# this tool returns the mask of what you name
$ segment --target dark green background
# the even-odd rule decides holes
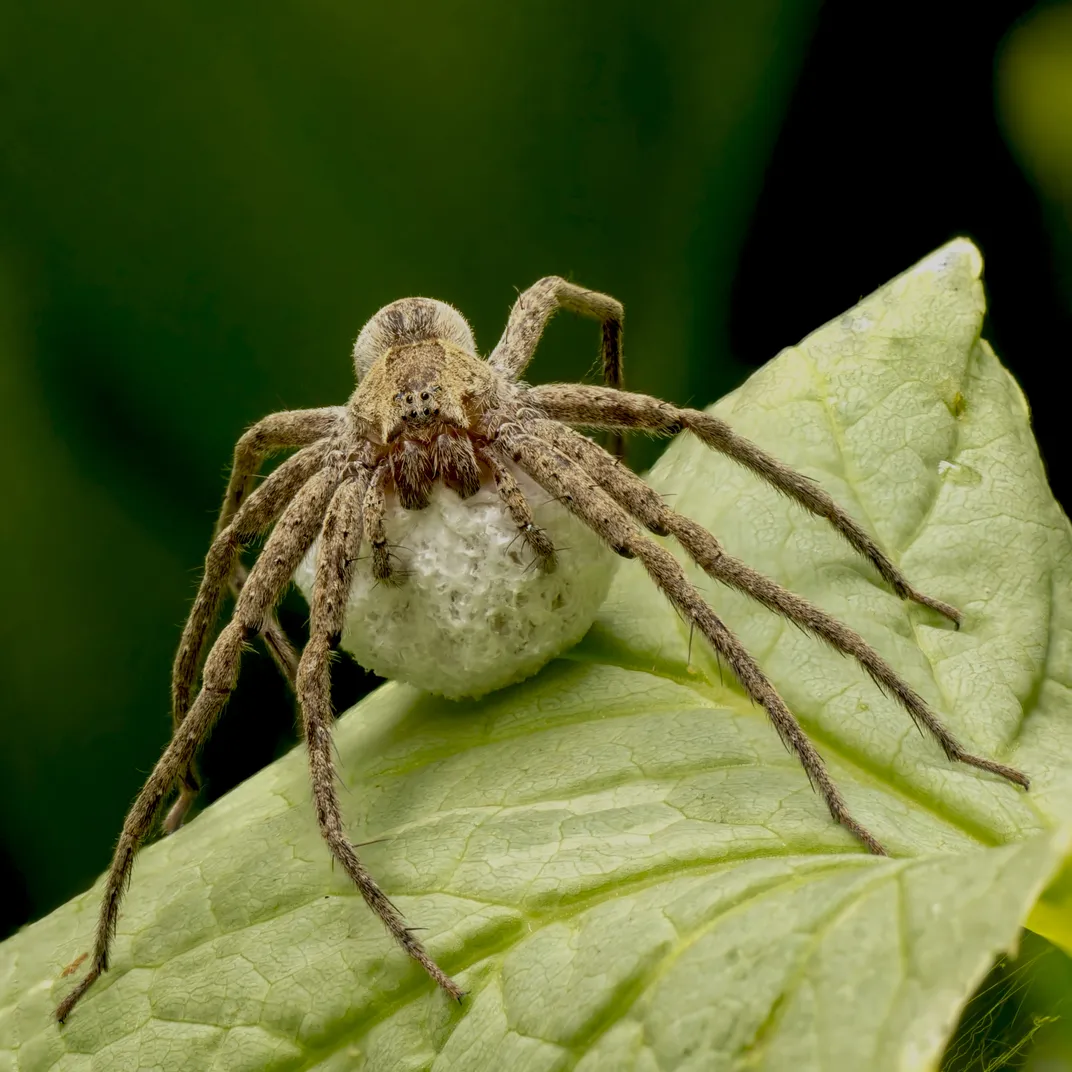
[[[630,387],[704,405],[739,382],[750,369],[957,233],[972,234],[988,259],[992,336],[1033,399],[1044,451],[1059,427],[1045,387],[1054,345],[1069,334],[1069,296],[1054,269],[1048,216],[1010,154],[993,115],[993,63],[1002,38],[1030,5],[989,6],[943,28],[930,5],[877,6],[780,0],[651,4],[584,2],[208,3],[8,2],[0,8],[0,528],[6,572],[0,653],[5,688],[0,723],[0,933],[38,916],[85,887],[105,865],[126,806],[167,738],[169,661],[194,589],[233,442],[244,426],[273,409],[341,403],[353,387],[348,350],[359,327],[381,304],[410,293],[443,297],[467,313],[482,347],[493,345],[516,289],[554,272],[617,295],[627,306],[626,367]],[[293,711],[265,656],[248,658],[241,685],[205,758],[209,800],[290,744]],[[531,369],[531,379],[579,378],[598,356],[595,328],[561,319]],[[346,705],[374,682],[354,666],[342,666],[336,699]],[[283,619],[300,637],[303,605],[290,596]],[[650,463],[653,447],[633,445],[634,464]]]

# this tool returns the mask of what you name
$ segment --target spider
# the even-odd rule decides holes
[[[854,630],[725,552],[714,535],[670,507],[619,459],[574,428],[672,435],[686,430],[832,525],[900,597],[930,608],[960,627],[961,615],[953,606],[918,592],[865,531],[816,484],[741,437],[717,417],[621,389],[622,306],[614,298],[550,276],[519,295],[498,345],[486,359],[478,358],[469,325],[453,307],[427,298],[406,298],[382,308],[363,328],[353,348],[358,384],[346,407],[280,412],[259,421],[241,437],[200,587],[182,635],[172,675],[173,736],[129,811],[107,876],[90,971],[55,1012],[61,1023],[107,966],[121,899],[137,850],[176,784],[180,791],[163,824],[169,833],[180,827],[198,789],[193,762],[235,685],[243,648],[258,632],[296,688],[318,822],[331,852],[402,948],[454,999],[463,992],[437,965],[361,862],[343,829],[332,762],[329,660],[342,635],[361,544],[370,548],[372,578],[383,586],[407,584],[388,542],[388,513],[422,511],[437,494],[464,499],[491,494],[543,573],[551,573],[562,550],[537,523],[524,485],[540,487],[620,557],[637,559],[682,618],[709,642],[802,765],[833,817],[872,853],[886,855],[881,843],[852,816],[817,751],[759,665],[694,587],[674,555],[644,532],[673,539],[709,576],[744,593],[857,661],[953,759],[1028,788],[1028,777],[1015,769],[967,752],[912,688]],[[601,322],[604,387],[573,384],[529,386],[519,381],[551,316],[563,308]],[[274,617],[274,605],[315,544],[309,639],[299,658]],[[226,589],[237,595],[232,616],[209,650],[195,697],[199,667]],[[272,452],[298,449],[253,490],[259,466]],[[244,546],[270,529],[262,550],[248,574],[239,559]]]

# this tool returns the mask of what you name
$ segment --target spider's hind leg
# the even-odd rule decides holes
[[[857,661],[881,689],[896,698],[921,730],[926,730],[939,743],[948,758],[998,775],[1027,789],[1030,782],[1019,770],[968,752],[919,695],[859,634],[832,616],[724,551],[717,539],[700,524],[666,506],[652,488],[585,437],[553,421],[532,422],[533,430],[580,464],[625,510],[655,533],[673,536],[690,556],[711,578],[738,590]]]
[[[549,493],[560,497],[565,505],[618,552],[625,552],[639,559],[656,585],[684,618],[700,630],[718,654],[726,658],[748,696],[764,708],[784,744],[796,754],[812,785],[821,795],[832,817],[874,854],[887,855],[881,843],[853,817],[819,755],[799,723],[751,655],[695,589],[672,554],[640,532],[636,523],[614,499],[593,481],[587,471],[533,433],[505,437],[502,448]]]

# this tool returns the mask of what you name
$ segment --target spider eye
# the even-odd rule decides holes
[[[420,396],[422,400],[427,401],[430,397],[429,391],[422,391]]]

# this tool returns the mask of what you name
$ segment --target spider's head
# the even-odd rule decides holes
[[[424,298],[406,298],[384,307],[365,325],[356,340],[353,353],[359,385],[351,403],[355,414],[366,427],[371,426],[384,443],[402,436],[429,440],[448,426],[468,428],[473,420],[474,401],[492,393],[492,374],[489,366],[476,356],[474,339],[468,324],[456,309],[442,302]]]

